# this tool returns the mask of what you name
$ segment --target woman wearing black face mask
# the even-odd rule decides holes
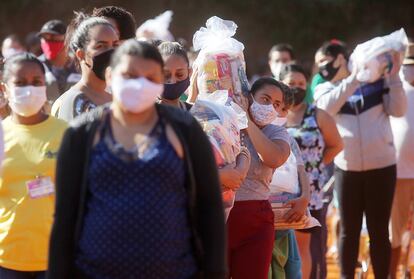
[[[326,76],[328,81],[315,87],[315,101],[318,107],[325,110],[334,117],[336,123],[344,144],[343,151],[338,154],[335,159],[335,186],[338,198],[341,230],[340,234],[339,253],[341,269],[341,279],[354,278],[355,269],[357,261],[362,220],[365,214],[370,240],[370,252],[375,278],[380,279],[388,277],[391,248],[388,229],[394,192],[396,176],[396,154],[390,122],[390,116],[402,117],[406,109],[406,97],[398,74],[401,64],[399,54],[393,56],[392,69],[387,75],[372,83],[360,83],[356,77],[358,69],[348,70],[348,57],[346,48],[342,45],[332,42],[326,42],[320,49],[320,61],[318,62],[321,74]]]
[[[189,60],[185,50],[178,42],[164,42],[159,45],[158,48],[163,58],[165,64],[164,67],[164,74],[166,83],[164,86],[164,90],[159,101],[161,103],[175,106],[182,109],[187,110],[191,109],[191,104],[180,101],[180,97],[188,88],[190,84],[190,77],[192,73],[192,70],[189,65]]]
[[[80,81],[60,97],[55,103],[52,108],[52,114],[57,117],[64,120],[69,121],[82,113],[101,105],[110,102],[112,98],[108,91],[105,81],[105,71],[110,61],[111,55],[116,47],[119,45],[119,38],[117,33],[111,23],[103,18],[93,17],[88,17],[81,13],[77,13],[69,28],[67,42],[69,46],[68,49],[73,53],[76,58],[82,73],[82,77]]]
[[[287,117],[287,128],[291,136],[295,138],[301,149],[306,171],[309,177],[311,193],[311,196],[309,208],[313,217],[317,218],[323,228],[314,228],[306,230],[298,230],[296,234],[299,245],[302,262],[302,271],[304,279],[315,278],[326,278],[326,273],[325,250],[326,244],[322,237],[322,230],[326,230],[326,213],[323,209],[323,193],[321,189],[329,178],[326,172],[325,166],[331,163],[336,155],[342,150],[342,142],[334,121],[332,117],[324,111],[316,108],[314,105],[308,105],[305,101],[307,81],[305,72],[300,66],[292,64],[282,69],[281,76],[281,80],[292,88],[295,100],[294,105],[290,110]],[[321,274],[317,274],[319,269]]]

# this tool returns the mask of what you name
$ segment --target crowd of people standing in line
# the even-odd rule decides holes
[[[343,42],[336,40],[324,42],[315,54],[315,74],[311,77],[296,58],[292,47],[287,44],[276,44],[269,52],[269,75],[253,79],[247,102],[240,103],[248,118],[248,127],[241,132],[242,151],[234,164],[218,169],[208,138],[195,118],[189,113],[198,95],[191,55],[184,45],[151,37],[136,39],[136,24],[133,14],[120,7],[109,6],[95,9],[88,14],[78,11],[68,26],[60,20],[50,20],[42,26],[26,49],[13,34],[4,39],[1,50],[3,61],[0,80],[1,147],[2,171],[0,182],[0,278],[10,279],[73,278],[204,278],[263,279],[268,278],[306,279],[327,278],[327,211],[333,198],[340,213],[338,244],[341,279],[353,278],[358,261],[359,239],[364,215],[369,234],[372,265],[375,278],[395,278],[399,261],[403,234],[410,217],[414,186],[414,43],[410,41],[405,54],[398,53],[392,56],[392,70],[374,83],[360,83],[356,77],[356,68],[349,70],[349,50]],[[274,214],[269,201],[270,185],[274,172],[287,161],[292,152],[297,161],[301,196],[289,202],[291,207],[285,217],[292,221],[301,219],[308,211],[322,225],[311,229],[279,231],[274,228]],[[222,188],[236,191],[235,203],[226,221],[221,196]],[[328,197],[324,188],[332,176],[335,180],[335,197]],[[279,251],[283,250],[288,259],[280,261]]]

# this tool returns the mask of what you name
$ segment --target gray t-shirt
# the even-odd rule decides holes
[[[246,132],[242,132],[244,139],[244,145],[247,147],[251,154],[251,164],[246,178],[236,193],[236,201],[259,200],[268,200],[270,193],[269,186],[275,169],[269,167],[263,164],[256,150]],[[288,145],[290,141],[288,133],[284,127],[276,126],[271,124],[264,127],[261,131],[271,140],[284,140]],[[275,154],[276,157],[279,154]]]

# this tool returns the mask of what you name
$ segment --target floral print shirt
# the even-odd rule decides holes
[[[299,126],[289,127],[287,129],[289,133],[297,142],[301,150],[304,163],[310,182],[310,188],[311,192],[310,205],[310,210],[320,210],[323,206],[323,193],[322,189],[327,181],[327,175],[324,163],[323,162],[323,155],[325,148],[325,143],[320,129],[319,128],[316,117],[316,107],[313,105],[309,105],[305,112],[302,122]]]

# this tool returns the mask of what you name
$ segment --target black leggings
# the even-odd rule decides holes
[[[359,242],[363,216],[364,212],[365,214],[370,240],[370,254],[374,272],[376,279],[387,278],[389,268],[391,247],[389,239],[388,227],[392,205],[396,179],[396,167],[394,165],[386,168],[360,172],[344,171],[338,168],[335,169],[335,186],[338,196],[341,226],[339,250],[342,279],[353,279],[356,265],[358,258]]]

